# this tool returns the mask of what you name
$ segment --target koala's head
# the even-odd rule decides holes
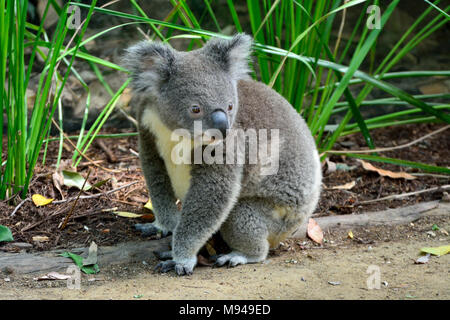
[[[217,38],[210,39],[203,48],[188,52],[180,52],[163,43],[143,41],[129,48],[124,58],[125,65],[131,73],[132,80],[131,85],[135,93],[151,98],[154,102],[146,106],[142,106],[144,112],[146,108],[154,108],[160,118],[169,129],[173,130],[181,128],[189,130],[194,135],[194,121],[201,121],[203,133],[209,129],[219,129],[225,136],[225,131],[233,126],[238,107],[237,84],[238,80],[247,78],[249,70],[248,63],[252,42],[251,36],[243,34],[237,34],[231,39],[226,40]]]

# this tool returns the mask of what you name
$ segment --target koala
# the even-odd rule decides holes
[[[211,38],[202,48],[188,52],[177,51],[164,43],[143,41],[128,48],[123,58],[123,64],[130,71],[135,113],[138,124],[140,161],[154,209],[155,221],[140,228],[150,234],[160,231],[164,234],[172,233],[172,250],[158,255],[162,261],[154,268],[161,272],[175,271],[178,275],[191,275],[197,263],[197,253],[210,237],[218,231],[232,251],[217,258],[216,266],[233,266],[264,261],[270,248],[274,248],[284,239],[290,236],[313,213],[319,200],[322,178],[320,161],[314,140],[304,120],[282,96],[265,84],[253,80],[249,75],[249,62],[253,38],[245,34],[238,34],[230,39]],[[248,155],[243,156],[244,161],[218,161],[211,163],[204,161],[179,162],[173,160],[174,150],[180,142],[174,138],[174,133],[180,129],[192,136],[185,141],[195,142],[183,152],[183,158],[188,158],[197,152],[215,145],[212,156],[227,156],[232,131],[272,132],[263,145],[276,151],[268,160],[258,156],[250,164]],[[276,172],[268,174],[260,173],[268,166],[265,162],[276,162]],[[242,150],[249,146],[248,138],[239,144]],[[178,210],[176,203],[177,199],[182,201],[182,209]],[[196,123],[202,126],[200,131],[195,132]],[[210,129],[218,134],[206,135]],[[196,144],[196,140],[210,137]]]

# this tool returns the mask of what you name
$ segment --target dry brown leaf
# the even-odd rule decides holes
[[[356,181],[352,181],[348,183],[345,183],[347,184],[332,187],[331,189],[340,190],[349,190],[353,188],[356,184]]]
[[[50,280],[66,280],[72,277],[69,275],[61,274],[57,272],[51,272],[46,275],[35,278],[34,279],[35,281]]]
[[[52,177],[53,183],[56,188],[59,192],[63,200],[65,199],[62,190],[61,186],[64,184],[64,179],[62,175],[59,171],[55,171],[52,175]]]
[[[150,221],[148,222],[153,222],[155,219],[154,214],[150,213],[148,214],[143,214],[145,215],[141,216],[141,219],[148,220]]]
[[[131,89],[127,88],[123,91],[123,92],[119,99],[119,105],[122,107],[127,107],[132,98]]]
[[[369,163],[362,160],[358,160],[362,165],[365,170],[372,171],[376,172],[382,176],[388,176],[388,177],[396,179],[401,178],[405,179],[410,180],[416,179],[416,177],[409,174],[405,172],[393,172],[391,171],[378,168]]]
[[[327,158],[326,160],[327,168],[327,172],[330,173],[335,172],[337,170],[337,166],[336,163],[335,163],[331,161]]]
[[[307,229],[307,233],[310,238],[317,243],[322,244],[323,238],[323,232],[320,227],[314,219],[310,218],[308,224]]]
[[[211,262],[206,258],[203,255],[199,254],[197,256],[197,264],[200,266],[212,266],[215,264]]]

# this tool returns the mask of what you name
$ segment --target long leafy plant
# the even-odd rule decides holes
[[[255,39],[256,73],[260,79],[282,94],[306,120],[324,157],[329,153],[339,137],[356,132],[361,132],[371,150],[376,147],[371,137],[370,129],[407,123],[436,122],[450,123],[449,104],[432,102],[450,98],[449,94],[411,95],[385,80],[415,77],[450,76],[450,71],[428,71],[390,72],[401,60],[424,40],[449,21],[450,6],[442,6],[443,1],[424,1],[430,5],[404,33],[377,66],[373,59],[378,39],[400,0],[391,1],[379,16],[379,28],[369,28],[366,22],[371,8],[381,5],[378,0],[324,0],[320,1],[298,0],[246,0],[251,30],[244,30],[236,5],[242,1],[227,0],[229,16],[237,32],[250,32]],[[127,71],[118,65],[90,54],[84,45],[113,30],[134,25],[148,26],[151,39],[169,42],[177,37],[191,40],[187,50],[201,46],[210,37],[229,37],[224,33],[214,10],[219,3],[213,0],[204,0],[203,14],[196,16],[186,0],[170,0],[173,8],[164,20],[150,19],[137,0],[129,0],[134,13],[127,13],[96,6],[95,0],[88,4],[70,2],[61,7],[53,0],[48,0],[40,25],[35,25],[27,21],[28,0],[0,1],[0,36],[0,75],[3,86],[0,95],[1,114],[6,114],[7,122],[2,122],[0,128],[7,135],[3,138],[0,189],[0,200],[18,194],[25,198],[39,156],[45,144],[50,141],[49,130],[55,113],[61,106],[61,94],[69,74],[74,74],[88,93],[80,134],[70,137],[64,136],[62,112],[58,112],[60,150],[57,162],[61,159],[62,141],[67,138],[76,140],[73,163],[76,167],[94,139],[101,137],[100,129],[115,108],[129,81],[127,81],[114,93],[100,71],[99,66],[119,71]],[[89,88],[73,66],[74,59],[81,59],[87,62],[111,96],[110,101],[90,128],[85,128],[90,102]],[[128,22],[118,25],[114,25],[87,38],[82,38],[93,13],[123,18]],[[28,105],[26,92],[37,54],[45,60],[34,104]],[[450,169],[373,155],[349,154],[357,157],[413,167],[428,171],[450,174]],[[332,32],[337,20],[341,26],[346,22],[345,13],[353,7],[359,8],[361,12],[349,38],[343,40],[341,27],[335,40]],[[387,103],[407,107],[398,111],[365,119],[360,112],[360,106],[375,106]],[[42,24],[51,5],[59,15],[59,21],[53,36],[49,38]],[[86,11],[85,19],[76,30],[69,29],[67,23],[74,13],[69,13],[68,8],[74,5]],[[378,99],[367,99],[375,87],[387,95]],[[340,123],[331,125],[330,120],[336,113],[345,113]],[[356,97],[349,88],[363,84]],[[216,30],[211,31],[202,26],[211,21]],[[371,65],[369,72],[362,72],[363,63]]]

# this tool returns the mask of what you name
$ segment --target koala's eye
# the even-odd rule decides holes
[[[228,107],[228,111],[231,111],[233,109],[233,105],[231,104],[229,104]]]
[[[191,112],[195,114],[201,113],[200,112],[201,110],[199,106],[195,105],[191,107]]]

